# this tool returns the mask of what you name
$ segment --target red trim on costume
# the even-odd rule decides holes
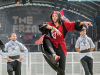
[[[57,56],[56,60],[57,62],[60,58],[60,56]]]
[[[61,10],[60,13],[62,16],[64,15],[63,10]]]
[[[42,44],[43,42],[44,37],[50,39],[50,37],[45,34],[40,38],[40,39],[35,42],[35,44]]]
[[[35,42],[35,44],[42,44],[43,40],[45,35],[43,35],[40,39]]]

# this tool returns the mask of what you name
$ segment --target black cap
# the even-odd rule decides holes
[[[81,30],[78,32],[80,32],[87,29],[86,25],[83,25]]]

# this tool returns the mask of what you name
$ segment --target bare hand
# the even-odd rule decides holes
[[[92,22],[85,22],[86,27],[88,28],[88,26],[94,26],[90,23]]]
[[[61,36],[62,35],[60,31],[58,30],[59,31],[55,31],[57,32],[57,36]]]
[[[78,52],[81,53],[81,51]]]
[[[6,58],[7,60],[8,61],[14,60],[10,58]]]
[[[22,61],[23,58],[22,59],[20,56],[19,61]]]
[[[57,36],[61,36],[62,35],[60,31],[58,29],[54,28],[54,29],[57,33]]]

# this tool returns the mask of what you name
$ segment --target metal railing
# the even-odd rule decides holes
[[[27,57],[24,59],[23,59],[22,64],[21,71],[22,69],[21,75],[56,75],[56,72],[48,65],[43,56],[41,52],[29,52]],[[66,62],[66,69],[65,71],[66,75],[84,75],[84,71],[80,63],[79,54],[80,53],[74,52],[69,52],[67,53]],[[100,52],[93,52],[94,62],[94,68],[93,66],[94,75],[100,75]],[[0,55],[0,75],[7,75],[7,63],[6,59],[3,59]],[[6,55],[8,54],[6,53],[5,53]],[[23,54],[22,52],[21,55]]]

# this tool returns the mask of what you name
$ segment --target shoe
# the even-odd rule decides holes
[[[57,56],[55,60],[56,61],[58,61],[60,58],[60,56]]]
[[[55,61],[58,61],[60,58],[61,57],[55,54],[53,54],[53,59],[54,57]]]

